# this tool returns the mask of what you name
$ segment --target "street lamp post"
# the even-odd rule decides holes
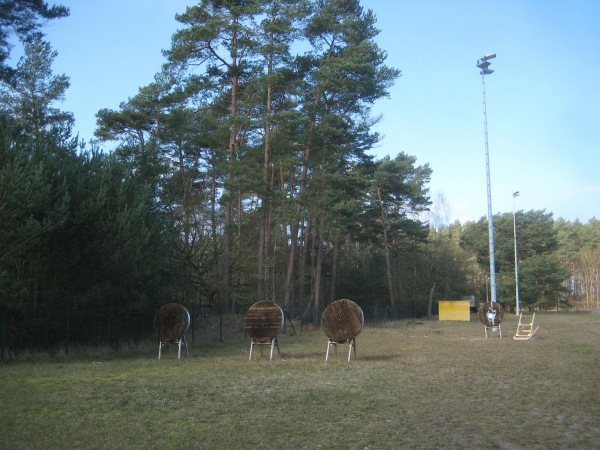
[[[515,198],[520,195],[519,191],[513,192],[513,213],[514,235],[514,242],[515,264],[515,277],[516,299],[516,315],[520,315],[519,283],[518,266],[518,261],[517,228],[516,221],[515,202]]]
[[[487,183],[487,207],[489,243],[490,265],[491,297],[492,304],[497,302],[496,293],[496,282],[495,259],[494,234],[491,195],[490,170],[489,159],[487,120],[485,86],[485,75],[493,74],[493,70],[489,69],[490,64],[489,60],[495,58],[497,54],[486,54],[477,61],[477,66],[480,70],[480,73],[482,77],[483,95],[484,132],[485,136],[486,173]]]

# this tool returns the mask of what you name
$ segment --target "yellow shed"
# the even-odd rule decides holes
[[[442,321],[446,320],[463,321],[470,321],[470,301],[447,300],[445,301],[439,301],[439,320]]]

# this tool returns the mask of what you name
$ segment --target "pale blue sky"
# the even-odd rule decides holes
[[[450,208],[450,220],[475,220],[487,215],[484,133],[481,77],[475,63],[485,53],[497,53],[497,58],[491,61],[494,74],[486,77],[486,88],[493,213],[513,212],[513,192],[520,191],[515,203],[517,210],[546,210],[558,218],[586,221],[600,214],[600,0],[362,0],[363,7],[374,9],[381,32],[377,43],[388,52],[388,65],[398,68],[404,73],[390,92],[390,99],[378,102],[372,112],[384,115],[376,130],[386,137],[373,152],[374,156],[396,155],[400,150],[417,157],[418,164],[428,163],[433,170],[430,186],[432,199],[443,193]],[[62,109],[74,112],[80,137],[89,141],[95,128],[95,115],[100,108],[118,108],[119,103],[136,94],[139,87],[149,84],[164,61],[160,50],[170,47],[170,38],[179,26],[173,17],[194,1],[188,0],[54,0],[71,8],[71,17],[51,22],[45,30],[54,49],[59,52],[53,72],[67,74],[72,82]]]

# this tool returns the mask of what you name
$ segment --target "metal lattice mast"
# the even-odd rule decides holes
[[[482,77],[483,99],[484,128],[485,140],[486,170],[487,192],[487,210],[488,226],[489,248],[490,261],[491,303],[497,302],[496,287],[495,252],[494,241],[494,232],[491,193],[490,170],[489,157],[487,118],[486,100],[485,89],[485,75],[493,74],[493,70],[489,69],[490,64],[488,60],[496,57],[496,54],[486,54],[477,62],[477,66],[481,69],[480,73]]]

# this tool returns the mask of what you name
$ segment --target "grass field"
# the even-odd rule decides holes
[[[600,316],[550,313],[537,315],[540,339],[533,341],[513,341],[517,318],[506,315],[502,324],[504,337],[485,338],[483,327],[473,315],[471,322],[395,322],[384,325],[366,325],[357,339],[357,358],[347,363],[347,347],[341,347],[335,359],[324,362],[327,340],[319,329],[279,336],[281,355],[269,362],[267,354],[248,362],[249,341],[242,337],[204,344],[199,338],[189,358],[176,359],[176,353],[163,352],[163,360],[156,361],[156,349],[149,345],[134,352],[107,353],[39,359],[0,365],[0,449],[136,448],[145,449],[251,449],[258,448],[359,449],[434,448],[571,449],[600,449]]]

